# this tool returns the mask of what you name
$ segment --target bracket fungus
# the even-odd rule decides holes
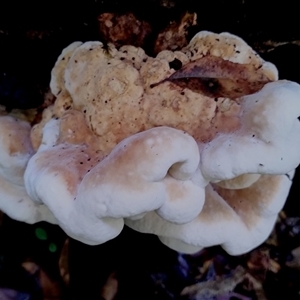
[[[101,42],[75,42],[62,51],[52,71],[50,87],[56,98],[55,103],[44,110],[41,121],[31,128],[24,122],[14,120],[8,116],[1,117],[0,135],[1,145],[0,167],[1,197],[0,208],[14,218],[27,222],[44,220],[58,224],[71,237],[91,245],[103,243],[117,236],[125,225],[141,232],[156,234],[167,246],[181,252],[192,253],[209,246],[220,245],[229,253],[235,255],[245,253],[263,242],[269,235],[289,192],[294,171],[300,161],[300,86],[294,82],[279,80],[276,67],[265,61],[240,38],[228,33],[216,34],[202,30],[180,51],[162,51],[155,57],[149,57],[140,47],[124,46],[119,49],[110,44],[105,48]],[[16,194],[30,205],[31,213],[26,217],[21,216]]]
[[[1,115],[0,118],[0,209],[12,218],[21,221],[29,223],[34,223],[39,221],[46,220],[51,223],[55,223],[57,221],[45,205],[38,205],[29,197],[24,186],[24,180],[23,175],[29,159],[34,153],[30,140],[30,132],[31,128],[29,123],[10,116]]]

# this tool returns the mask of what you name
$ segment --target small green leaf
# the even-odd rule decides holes
[[[57,251],[57,247],[56,244],[52,243],[50,243],[49,247],[49,251],[54,253],[55,252]]]
[[[46,231],[42,228],[36,228],[35,233],[36,237],[41,240],[47,240],[48,236],[47,238],[47,234]]]

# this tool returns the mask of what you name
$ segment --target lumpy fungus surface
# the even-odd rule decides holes
[[[117,236],[125,224],[138,231],[156,234],[164,244],[178,251],[191,253],[212,245],[220,245],[230,254],[241,254],[254,248],[267,238],[288,195],[294,170],[300,162],[300,127],[298,119],[300,112],[300,86],[294,82],[279,80],[276,67],[263,59],[240,38],[228,33],[216,34],[205,31],[199,33],[180,51],[163,50],[154,57],[148,56],[143,49],[132,46],[124,46],[118,49],[112,44],[105,48],[101,42],[74,42],[62,51],[52,71],[50,87],[57,100],[44,110],[40,121],[32,127],[10,116],[1,116],[0,147],[0,208],[13,218],[30,223],[42,220],[58,224],[71,237],[91,245],[100,244]],[[23,139],[6,139],[21,134]]]

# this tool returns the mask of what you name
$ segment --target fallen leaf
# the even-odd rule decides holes
[[[113,13],[106,13],[99,14],[98,18],[99,30],[101,40],[107,43],[113,43],[116,47],[120,47],[124,45],[133,45],[137,47],[141,47],[144,46],[146,38],[148,37],[151,32],[151,28],[149,24],[145,21],[137,19],[133,13],[129,13],[121,15]]]
[[[41,287],[43,295],[43,300],[47,300],[54,299],[58,300],[61,299],[62,291],[61,283],[60,283],[58,279],[54,279],[52,278],[41,268],[34,262],[28,261],[22,263],[22,267],[32,275],[35,275],[37,278]]]
[[[69,239],[66,239],[66,240],[61,251],[61,253],[59,259],[59,266],[60,274],[64,282],[68,287],[70,279],[69,268]]]
[[[260,68],[257,68],[250,64],[240,64],[231,62],[215,56],[210,56],[208,55],[185,65],[169,77],[160,82],[153,84],[151,88],[168,81],[173,83],[183,88],[187,88],[193,91],[213,98],[224,97],[232,99],[247,95],[252,94],[260,90],[266,83],[270,82],[270,80],[263,72]]]
[[[162,31],[158,35],[154,45],[154,53],[158,54],[160,52],[164,50],[170,50],[174,51],[184,48],[188,43],[188,32],[191,27],[197,25],[197,14],[193,13],[185,12],[182,16],[179,22],[173,22]]]
[[[300,247],[296,247],[298,248],[293,249],[291,253],[292,254],[292,258],[291,260],[286,262],[286,266],[300,270]]]
[[[12,289],[4,288],[1,287],[0,290],[0,300],[11,300],[24,299],[24,300],[28,299],[32,299],[30,295],[28,293],[17,291]]]
[[[240,266],[238,266],[232,275],[233,276],[228,277],[226,276],[218,278],[215,280],[210,280],[203,282],[197,283],[193,285],[185,287],[182,291],[181,294],[182,297],[187,297],[191,300],[204,299],[214,299],[218,296],[232,292],[236,286],[238,284],[242,281],[246,273],[246,271]]]
[[[106,300],[114,300],[118,291],[118,287],[119,285],[117,277],[115,272],[114,272],[110,274],[105,284],[102,288],[101,295],[102,298]]]
[[[263,282],[262,282],[258,280],[249,273],[246,273],[245,276],[244,280],[248,281],[249,288],[254,290],[257,297],[257,299],[262,300],[267,300],[264,290],[263,286]]]

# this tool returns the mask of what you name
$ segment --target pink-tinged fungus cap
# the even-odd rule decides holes
[[[33,223],[45,220],[52,223],[56,222],[52,214],[45,205],[41,205],[37,204],[30,199],[25,189],[23,177],[25,169],[30,158],[34,153],[30,140],[30,133],[31,127],[27,122],[5,115],[7,116],[0,116],[0,210],[4,211],[11,218],[29,223]]]
[[[192,137],[183,132],[172,128],[162,127],[154,128],[129,137],[116,146],[109,155],[104,158],[102,153],[97,148],[97,139],[85,125],[83,115],[78,112],[71,111],[60,120],[52,120],[45,125],[43,135],[45,139],[36,153],[29,162],[25,174],[25,182],[28,193],[34,199],[45,204],[55,215],[60,226],[72,237],[89,244],[99,244],[113,238],[119,234],[123,227],[124,222],[123,218],[138,219],[150,211],[157,210],[158,214],[172,222],[183,223],[193,220],[201,211],[204,203],[204,187],[197,186],[191,179],[199,166],[199,153],[197,144]],[[69,131],[65,123],[73,124],[77,124],[79,130]],[[78,144],[78,140],[90,141]]]
[[[119,234],[125,224],[139,231],[158,235],[162,242],[178,251],[191,253],[212,245],[220,245],[231,254],[240,254],[250,250],[265,240],[271,231],[277,216],[287,197],[292,180],[284,174],[292,173],[300,161],[300,130],[298,118],[300,111],[300,88],[298,84],[287,81],[277,81],[278,75],[275,66],[265,61],[240,38],[228,33],[216,34],[204,31],[197,34],[182,51],[162,51],[155,58],[147,56],[141,48],[128,46],[118,49],[111,45],[104,48],[101,42],[73,43],[63,51],[52,71],[51,88],[56,98],[55,103],[44,111],[41,122],[31,129],[30,136],[35,154],[31,153],[23,167],[26,192],[36,205],[46,206],[66,233],[74,238],[91,245],[103,243]],[[219,84],[222,89],[213,97],[215,91],[206,92],[196,84],[205,85],[205,82]],[[190,70],[198,71],[191,76]],[[243,88],[249,92],[243,94]]]
[[[231,190],[222,188],[213,184],[209,184],[205,190],[205,203],[201,212],[194,220],[185,224],[176,224],[166,221],[154,212],[147,213],[141,220],[126,220],[126,224],[135,230],[146,233],[153,233],[158,235],[164,244],[177,251],[185,253],[194,253],[205,247],[220,245],[231,255],[238,255],[249,251],[261,244],[268,236],[273,228],[278,214],[282,207],[288,194],[291,184],[291,179],[285,175],[263,175],[251,187],[242,189]]]

